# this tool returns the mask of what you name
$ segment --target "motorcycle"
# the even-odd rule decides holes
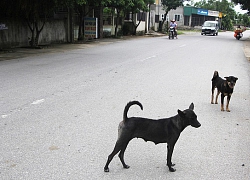
[[[174,28],[175,27],[170,27],[169,30],[169,39],[175,39],[173,38],[178,36],[176,36],[176,32]]]
[[[239,39],[243,37],[243,33],[242,32],[244,31],[240,30],[236,30],[233,32],[235,32],[234,36],[237,40],[241,40]]]

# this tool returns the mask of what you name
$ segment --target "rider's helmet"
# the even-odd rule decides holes
[[[174,19],[172,20],[171,21],[171,22],[175,22],[175,19]]]

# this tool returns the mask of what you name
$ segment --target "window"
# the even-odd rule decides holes
[[[146,17],[146,13],[142,12],[138,12],[140,13],[137,13],[137,20],[140,21],[145,21]]]
[[[180,21],[180,16],[182,15],[175,15],[175,19],[174,17],[175,21]]]
[[[159,15],[155,15],[155,22],[158,23],[159,23]]]

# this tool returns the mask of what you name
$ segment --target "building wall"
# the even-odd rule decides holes
[[[162,21],[164,16],[165,12],[162,8],[161,4],[157,4],[157,3],[150,6],[150,28],[154,27],[154,30],[158,31],[159,27],[159,21]],[[178,26],[183,26],[184,24],[184,11],[183,7],[179,7],[175,10],[170,10],[167,15],[165,23],[167,24],[168,22],[168,25],[170,21],[174,19],[176,19]]]
[[[146,25],[147,25],[145,21],[141,21],[139,26],[137,28],[137,32],[140,31],[138,32],[142,31],[146,31],[145,30]],[[138,23],[138,22],[137,21],[137,23]]]
[[[184,12],[183,11],[183,7],[179,7],[175,10],[168,11],[170,12],[168,13],[169,21],[170,21],[174,19],[178,25],[179,26],[183,26],[184,24],[184,15],[183,17]]]
[[[8,29],[2,30],[0,30],[0,48],[13,47],[29,46],[29,41],[31,37],[31,32],[29,28],[26,23],[24,23],[16,21],[9,21],[5,20],[7,21],[2,21],[1,23],[6,25]],[[42,31],[39,38],[39,44],[48,44],[62,42],[66,42],[67,40],[67,32],[66,30],[67,28],[65,20],[61,19],[62,20],[53,20],[50,22],[46,22]]]

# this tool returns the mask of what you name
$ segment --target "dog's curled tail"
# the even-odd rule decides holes
[[[218,71],[214,71],[214,73],[213,77],[211,81],[212,81],[218,77],[219,77],[219,75]]]
[[[142,104],[138,101],[130,101],[125,107],[123,117],[124,124],[128,118],[127,115],[128,111],[130,107],[130,106],[135,105],[141,106],[140,107],[142,111],[143,109],[143,108]]]

